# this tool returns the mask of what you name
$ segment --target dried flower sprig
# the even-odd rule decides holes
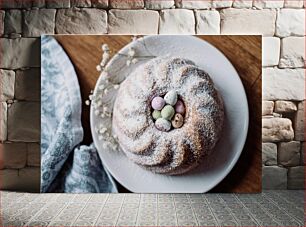
[[[111,92],[119,89],[120,85],[118,84],[111,83],[109,79],[111,75],[108,74],[110,73],[106,70],[106,66],[110,59],[110,54],[111,52],[109,47],[106,43],[101,46],[103,52],[102,55],[102,59],[99,65],[95,68],[100,72],[100,76],[103,81],[96,89],[95,94],[91,90],[88,100],[84,101],[86,105],[91,105],[94,111],[94,115],[102,119],[108,121],[102,121],[105,122],[109,121],[106,119],[112,117],[112,103],[114,96]],[[100,140],[102,145],[104,149],[108,148],[114,151],[118,149],[117,135],[112,135],[111,125],[107,124],[101,124],[95,127],[95,131],[98,135],[98,139]],[[130,47],[127,54],[115,53],[120,56],[126,57],[126,65],[129,66],[132,64],[136,64],[140,59],[153,58],[157,56],[137,56],[136,49]],[[134,35],[131,39],[132,43],[133,42],[137,41],[138,37]]]

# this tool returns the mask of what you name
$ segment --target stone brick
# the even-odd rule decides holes
[[[167,9],[171,8],[175,6],[175,4],[174,0],[145,0],[145,8],[148,9],[158,10],[163,9]]]
[[[35,38],[22,38],[12,39],[0,38],[0,46],[5,50],[2,55],[2,58],[0,62],[0,68],[6,68],[15,69],[27,67],[40,67],[40,40]]]
[[[5,11],[1,10],[0,11],[0,35],[1,37],[4,33],[4,25],[5,15]]]
[[[89,0],[70,0],[71,7],[91,7],[91,1]]]
[[[269,166],[277,165],[277,145],[273,143],[262,143],[262,160],[264,165]]]
[[[56,10],[54,9],[35,9],[33,10],[25,11],[24,15],[23,36],[26,37],[38,37],[43,34],[54,34],[55,22],[55,18]]]
[[[39,192],[40,190],[40,168],[34,167],[28,167],[18,170],[8,169],[0,170],[1,188],[3,190],[10,190],[28,192]]]
[[[5,34],[18,33],[22,33],[22,11],[20,10],[10,10],[5,13],[4,27],[4,32]]]
[[[7,103],[5,102],[1,102],[0,111],[0,140],[1,142],[6,140],[7,138]]]
[[[304,36],[305,34],[305,10],[303,9],[282,9],[278,11],[278,13],[276,23],[276,35],[280,37],[295,36]]]
[[[10,100],[14,98],[14,92],[15,76],[15,72],[11,70],[4,70],[0,69],[0,101],[5,101]]]
[[[262,183],[263,189],[287,189],[287,169],[285,168],[280,167],[276,166],[264,166],[262,172],[263,172]]]
[[[13,189],[11,190],[16,190],[16,185],[18,185],[18,170],[8,169],[3,169],[5,170],[0,170],[0,174],[1,184],[0,183],[1,190],[8,190]]]
[[[262,68],[263,76],[262,74],[263,81],[262,85],[263,89],[263,100],[305,100],[305,73],[303,69],[289,69],[267,68]]]
[[[32,7],[35,8],[42,8],[46,7],[46,3],[45,0],[32,0]]]
[[[1,163],[1,167],[5,168],[9,168],[18,169],[23,168],[26,166],[27,156],[27,147],[25,143],[5,143],[1,144],[0,142],[0,160],[4,163]]]
[[[27,143],[27,149],[28,153],[27,158],[27,166],[34,166],[38,167],[40,166],[41,156],[40,149],[40,145],[37,143]]]
[[[233,2],[232,0],[212,0],[212,8],[224,8],[231,7]]]
[[[208,9],[212,7],[212,1],[210,0],[201,1],[189,0],[175,0],[175,4],[177,8],[195,9]]]
[[[218,11],[202,10],[197,10],[195,11],[196,21],[196,33],[199,34],[220,34],[220,15]]]
[[[290,101],[285,101],[279,100],[281,101],[276,101],[275,104],[275,112],[280,113],[289,113],[297,111],[297,107],[295,103]]]
[[[274,102],[272,101],[262,101],[262,115],[272,115],[273,113],[274,106]]]
[[[159,15],[157,11],[145,10],[110,10],[109,15],[108,26],[110,35],[111,34],[158,34]]]
[[[177,9],[173,10],[169,9],[171,10],[162,10],[160,14],[160,22],[159,33],[162,34],[195,34],[195,21],[194,14],[192,10],[184,9]]]
[[[45,0],[47,8],[55,8],[53,9],[62,8],[70,8],[70,0]]]
[[[91,0],[92,7],[99,8],[107,8],[108,6],[108,0]]]
[[[259,9],[268,8],[282,8],[284,4],[284,0],[271,0],[273,1],[269,0],[254,0],[253,2],[253,6]]]
[[[263,66],[275,66],[279,64],[280,50],[280,39],[276,37],[263,37],[262,40],[262,62]]]
[[[305,0],[284,0],[284,7],[287,8],[303,8],[303,1]]]
[[[305,142],[302,142],[301,145],[301,152],[300,150],[301,154],[301,157],[300,164],[305,166],[306,165],[305,152],[306,152],[305,147]]]
[[[18,102],[12,104],[8,111],[8,140],[12,141],[21,142],[36,142],[40,141],[40,102]]]
[[[24,70],[20,70],[16,71],[15,93],[15,98],[18,100],[36,101],[40,101],[40,86],[41,88],[40,81],[40,68],[30,68],[32,69]]]
[[[233,3],[233,7],[236,8],[252,8],[252,1],[248,0],[234,0]]]
[[[305,141],[305,101],[298,103],[298,110],[295,116],[294,122],[295,136],[295,140],[301,141]]]
[[[298,166],[300,163],[300,142],[296,141],[292,141],[288,142],[283,142],[279,143],[278,150],[278,164],[284,166]]]
[[[119,9],[139,9],[144,8],[144,0],[132,0],[134,1],[128,0],[109,0],[109,2],[110,8]]]
[[[288,141],[292,140],[294,137],[294,133],[291,120],[286,118],[263,118],[262,121],[262,141],[265,142],[271,142]]]
[[[107,32],[107,15],[106,11],[99,9],[94,9],[84,8],[80,9],[76,8],[72,8],[70,9],[62,9],[58,10],[56,17],[56,33],[59,34],[98,34]]]
[[[304,179],[305,175],[304,166],[300,166],[298,167],[293,167],[289,168],[288,173],[288,189],[304,189]]]
[[[241,34],[256,35],[273,36],[275,28],[276,12],[275,10],[267,9],[260,10],[244,9],[237,9],[231,8],[229,9],[224,9],[220,11],[221,19],[221,34],[236,34],[243,35]]]
[[[1,0],[0,7],[3,9],[13,9],[30,8],[32,6],[32,2],[29,0]]]
[[[282,68],[286,68],[286,67],[290,68],[305,67],[305,38],[303,37],[288,37],[282,39],[281,57],[279,66]]]

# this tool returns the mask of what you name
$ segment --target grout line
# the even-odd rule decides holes
[[[118,221],[121,214],[122,209],[125,197],[126,197],[126,194],[123,194],[123,196],[119,210],[118,215],[116,219],[115,226],[117,226]]]
[[[82,213],[85,208],[86,207],[87,207],[88,202],[92,196],[91,194],[88,199],[84,202],[84,205],[77,214],[73,221],[71,223],[72,227],[73,225],[77,220]],[[86,195],[86,196],[89,194],[83,194],[81,195]],[[78,202],[74,202],[72,203],[76,203]],[[77,196],[76,194],[75,199]]]
[[[257,224],[258,225],[260,226],[260,224],[256,218],[252,215],[252,213],[244,204],[235,193],[233,194],[236,199],[238,202],[239,203],[240,203],[247,212]]]
[[[107,197],[104,202],[102,207],[101,208],[100,212],[97,217],[93,225],[93,226],[97,226],[97,224],[95,223],[97,223],[99,219],[102,214],[102,212],[109,198],[109,195],[111,194],[107,194]]]
[[[197,216],[194,211],[194,209],[191,202],[190,197],[190,196],[188,193],[186,197],[188,198],[189,204],[191,208],[194,218],[195,222],[196,220],[197,226],[199,226],[199,222]]]
[[[300,222],[296,216],[293,216],[280,206],[271,198],[268,196],[264,194],[263,193],[263,197],[270,201],[271,201],[272,205],[273,204],[285,213],[290,217],[294,219],[296,221],[301,224],[303,224],[303,222]]]
[[[36,214],[34,215],[26,222],[24,226],[28,226],[30,222],[31,223],[34,219],[35,220],[37,216],[38,216],[44,211],[46,207],[48,207],[50,203],[49,204],[48,199],[46,203],[42,208],[41,206],[41,208],[38,212],[34,213]],[[56,199],[59,195],[60,194],[55,194],[57,195],[53,197],[56,197],[51,199]]]
[[[137,224],[139,211],[140,209],[141,195],[140,193],[139,196],[140,194],[139,198],[137,211],[135,221],[135,227]]]
[[[219,220],[216,216],[214,212],[213,212],[207,199],[205,196],[205,194],[202,195],[202,196],[206,202],[208,206],[208,210],[209,209],[217,224],[217,226],[221,226]]]
[[[218,194],[217,196],[223,201],[223,203],[226,207],[228,211],[234,219],[236,222],[237,226],[241,225],[241,220],[237,218],[235,214],[233,213],[231,208],[230,208],[225,200]],[[235,200],[236,201],[237,201],[236,197]],[[237,204],[236,202],[235,204]]]
[[[172,198],[172,201],[174,205],[175,213],[176,222],[176,226],[178,226],[178,220],[177,213],[177,209],[174,197],[173,198],[173,194],[171,194]]]

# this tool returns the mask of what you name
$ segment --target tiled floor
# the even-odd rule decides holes
[[[77,226],[152,226],[230,226],[304,226],[304,191],[267,191],[261,194],[148,194],[33,194],[23,193],[1,192],[1,205],[3,221],[4,226],[48,226],[68,225]]]

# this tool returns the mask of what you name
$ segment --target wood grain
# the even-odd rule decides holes
[[[239,74],[246,91],[249,105],[250,118],[250,122],[247,140],[240,158],[235,166],[228,176],[210,192],[221,192],[252,193],[261,192],[261,101],[261,36],[197,36],[210,43],[219,49],[231,62]],[[111,35],[56,35],[55,37],[65,50],[75,67],[80,84],[83,103],[82,121],[85,136],[83,143],[88,144],[92,142],[89,117],[89,107],[84,104],[91,90],[93,90],[100,73],[96,71],[96,65],[101,61],[101,45],[106,42],[114,54],[131,41],[131,36]],[[129,191],[119,185],[119,192],[127,192]]]

